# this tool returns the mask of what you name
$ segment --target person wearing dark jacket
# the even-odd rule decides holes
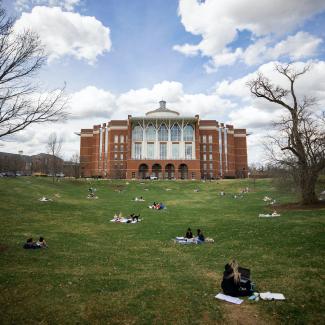
[[[221,286],[225,294],[228,295],[235,297],[250,296],[253,292],[251,288],[251,283],[252,282],[248,281],[244,284],[241,284],[240,278],[240,274],[238,271],[238,264],[234,259],[233,261],[225,265],[225,272],[224,270]]]
[[[197,242],[200,243],[204,243],[205,239],[205,237],[202,231],[200,230],[202,229],[197,229]]]
[[[185,235],[185,238],[189,239],[193,238],[193,234],[190,227],[189,229],[188,227],[188,229]]]

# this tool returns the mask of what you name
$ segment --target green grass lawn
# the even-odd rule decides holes
[[[260,219],[257,214],[270,211],[262,199],[267,194],[281,203],[296,201],[293,193],[277,193],[268,180],[258,180],[254,190],[251,180],[226,180],[215,182],[148,181],[143,184],[133,181],[106,181],[66,180],[53,184],[46,178],[21,177],[16,179],[0,179],[0,324],[201,324],[231,323],[235,314],[241,313],[247,324],[321,324],[324,320],[324,248],[325,244],[324,233],[325,210],[313,210],[283,211],[280,218]],[[242,266],[250,267],[258,290],[284,293],[287,300],[283,302],[261,301],[253,303],[246,300],[242,306],[231,305],[213,298],[220,290],[220,283],[225,263],[234,256]],[[206,236],[214,238],[214,244],[176,246],[171,238],[185,234],[187,227],[201,228]],[[116,224],[109,221],[117,210],[127,215],[133,212],[142,214],[143,222],[136,224]],[[36,239],[41,235],[45,237],[50,248],[39,250],[23,250],[22,246],[28,236]],[[247,185],[253,190],[242,199],[236,200],[229,193],[236,193]],[[154,200],[166,203],[167,209],[162,211],[154,211],[147,208]],[[97,188],[98,200],[86,200],[88,186]],[[44,203],[37,201],[43,195],[53,198],[53,202]],[[132,197],[143,195],[147,202],[132,202]],[[225,197],[217,195],[222,189],[227,193]],[[197,194],[193,191],[197,188],[201,189]]]

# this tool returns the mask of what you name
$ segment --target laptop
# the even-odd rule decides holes
[[[247,281],[250,281],[250,269],[244,268],[239,266],[238,269],[238,271],[241,275],[241,281],[239,282],[243,283],[247,283]]]

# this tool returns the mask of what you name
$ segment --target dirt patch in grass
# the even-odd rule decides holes
[[[7,250],[8,250],[9,246],[5,245],[0,243],[0,253],[2,253]]]
[[[258,310],[256,306],[245,302],[240,305],[235,305],[226,303],[223,305],[225,324],[232,325],[264,325],[277,324],[277,321],[271,322],[260,315]]]
[[[319,201],[319,202],[314,204],[308,205],[303,205],[300,203],[293,203],[281,204],[272,206],[272,209],[276,208],[276,210],[282,211],[299,210],[297,211],[319,210],[325,209],[325,201]]]

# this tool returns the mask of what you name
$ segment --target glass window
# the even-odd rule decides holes
[[[206,161],[206,154],[203,154],[203,160]]]
[[[179,159],[179,144],[177,143],[173,143],[172,146],[172,159]]]
[[[213,160],[212,154],[209,154],[209,160]]]
[[[206,150],[206,144],[205,144],[201,147],[203,147],[203,151],[205,154]]]
[[[204,163],[203,166],[204,171],[208,170],[207,169],[207,163]]]
[[[143,131],[141,127],[139,126],[135,126],[133,129],[132,134],[133,140],[136,141],[142,141],[143,139]]]
[[[160,159],[166,159],[167,157],[167,143],[160,143]]]
[[[124,141],[124,135],[120,135],[120,142],[123,143]]]
[[[114,138],[114,143],[118,143],[118,135],[115,135]]]
[[[206,136],[204,134],[202,137],[202,143],[206,143]]]
[[[141,159],[142,149],[142,144],[140,143],[135,143],[134,146],[135,151],[134,155],[135,159]]]
[[[147,143],[147,158],[150,159],[154,159],[154,143]]]
[[[212,145],[210,143],[209,147],[209,151],[211,154],[212,150]]]
[[[114,155],[114,160],[117,160],[118,158],[118,154],[116,152]]]
[[[212,135],[209,135],[208,139],[209,143],[212,143]]]
[[[183,141],[193,141],[193,138],[194,130],[193,126],[189,125],[187,125],[186,127],[185,125],[183,137]]]
[[[120,156],[120,160],[121,160],[125,159],[123,158],[123,154],[121,152]]]
[[[181,129],[178,124],[175,124],[171,129],[171,141],[181,141]]]
[[[146,139],[150,141],[155,141],[156,139],[156,131],[153,125],[149,125],[146,130]]]
[[[165,124],[162,124],[160,128],[159,127],[158,136],[158,140],[161,141],[168,141],[168,130]]]
[[[185,159],[191,159],[192,157],[192,144],[187,144],[186,142],[185,147]]]
[[[120,145],[120,151],[124,151],[124,145],[122,145],[124,144]]]
[[[210,170],[213,170],[213,164],[211,162],[209,168],[210,166]]]
[[[114,145],[114,151],[118,151],[118,145]]]

